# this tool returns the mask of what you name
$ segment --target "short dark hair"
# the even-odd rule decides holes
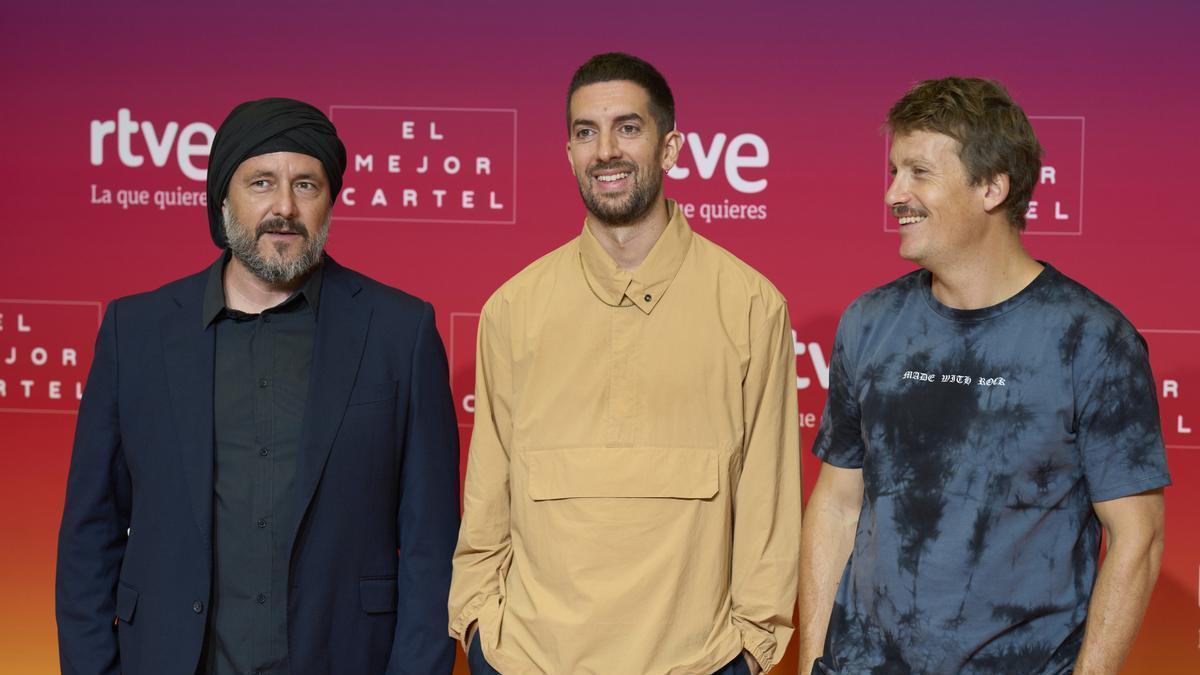
[[[925,130],[943,134],[956,140],[959,145],[958,155],[965,167],[972,185],[977,185],[1005,173],[1009,179],[1009,193],[1004,203],[1010,224],[1024,230],[1025,217],[1041,168],[1042,149],[1024,112],[1011,98],[1003,86],[997,82],[978,78],[947,77],[919,82],[889,110],[885,128],[895,135]]]
[[[667,82],[660,72],[643,59],[622,52],[612,52],[593,56],[576,70],[571,80],[567,94],[567,125],[569,134],[572,120],[570,108],[572,95],[580,88],[595,83],[614,81],[630,81],[640,86],[647,92],[650,102],[650,112],[658,128],[659,138],[663,137],[675,128],[675,105],[673,95]]]

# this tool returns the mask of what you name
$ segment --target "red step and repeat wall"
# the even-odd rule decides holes
[[[6,6],[0,37],[3,124],[0,128],[0,181],[4,205],[0,290],[0,672],[57,673],[53,599],[55,543],[77,405],[103,306],[114,297],[148,289],[200,269],[215,258],[202,205],[208,148],[215,127],[238,101],[267,96],[301,97],[328,112],[351,151],[345,189],[335,210],[329,249],[341,262],[434,302],[449,356],[465,454],[473,420],[473,346],[479,308],[494,288],[530,261],[578,233],[584,216],[565,153],[564,92],[573,69],[593,53],[625,49],[659,65],[674,88],[685,147],[665,191],[683,204],[694,227],[765,273],[789,298],[795,332],[796,369],[808,486],[817,468],[808,451],[823,405],[836,318],[856,295],[908,271],[883,205],[886,140],[879,129],[887,107],[918,79],[957,74],[999,78],[1028,112],[1047,152],[1025,239],[1028,248],[1119,306],[1149,341],[1174,485],[1168,489],[1167,553],[1152,604],[1126,673],[1200,672],[1199,539],[1192,532],[1200,500],[1200,271],[1194,209],[1200,57],[1194,42],[1200,7],[1194,3],[1005,3],[980,9],[961,3],[688,3],[643,5],[556,3],[183,3],[81,2]],[[794,646],[783,673],[796,673]]]

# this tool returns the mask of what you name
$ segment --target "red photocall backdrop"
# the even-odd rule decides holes
[[[835,319],[855,296],[912,269],[900,259],[883,204],[886,142],[879,129],[886,110],[915,80],[954,74],[999,78],[1029,113],[1047,151],[1025,242],[1032,251],[1119,306],[1149,341],[1174,485],[1167,490],[1167,547],[1161,577],[1126,673],[1200,673],[1200,542],[1193,532],[1200,467],[1200,241],[1188,203],[1199,146],[1197,3],[1008,3],[977,9],[962,3],[656,3],[652,6],[563,3],[316,3],[28,3],[6,7],[0,28],[1,86],[0,172],[4,209],[0,289],[0,672],[57,673],[53,599],[55,544],[77,406],[102,308],[115,297],[152,288],[200,269],[215,258],[200,199],[212,131],[236,102],[267,96],[301,97],[329,113],[351,151],[345,191],[335,210],[329,249],[342,263],[434,302],[450,361],[465,454],[471,426],[474,333],[480,305],[499,284],[529,262],[578,233],[584,213],[565,156],[564,92],[573,69],[593,53],[617,49],[637,53],[659,66],[673,86],[686,146],[665,190],[688,208],[694,228],[758,268],[788,296],[794,327],[807,486],[817,473],[809,449],[825,395]],[[796,673],[794,644],[782,673]]]

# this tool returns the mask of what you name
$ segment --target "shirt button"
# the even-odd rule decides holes
[[[193,612],[197,614],[202,613],[204,608],[203,603],[199,601],[195,601],[192,606]]]
[[[264,316],[263,314],[263,320],[266,324],[271,322],[271,317],[269,314],[265,314]]]
[[[260,388],[264,388],[268,386],[269,380],[268,382],[268,378],[264,377],[259,379],[258,384]]]
[[[645,294],[644,297],[644,301],[649,302],[653,299],[651,294]]]
[[[263,447],[259,449],[258,454],[263,457],[265,457],[269,454],[269,450],[267,447]]]
[[[260,528],[265,528],[267,525],[267,521],[264,519],[259,519],[257,522],[257,527]]]
[[[256,600],[258,604],[264,604],[266,601],[266,595],[262,593],[258,593],[256,597]]]

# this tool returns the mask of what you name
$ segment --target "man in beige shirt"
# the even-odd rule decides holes
[[[785,299],[766,279],[732,255],[692,231],[676,204],[663,198],[662,175],[674,165],[684,139],[674,128],[674,102],[667,83],[649,63],[623,53],[594,56],[575,73],[568,94],[568,156],[588,213],[581,235],[538,260],[503,285],[485,304],[479,326],[475,420],[449,606],[450,634],[464,643],[473,673],[648,675],[759,673],[777,665],[794,630],[791,619],[797,590],[801,490],[793,339]]]

